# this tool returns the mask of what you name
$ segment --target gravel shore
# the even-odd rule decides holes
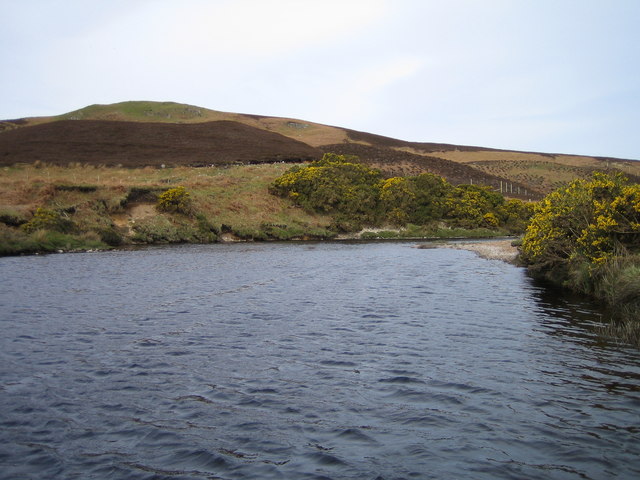
[[[483,258],[490,259],[500,260],[511,263],[514,263],[519,253],[517,248],[512,245],[513,239],[502,239],[498,240],[488,240],[454,243],[438,244],[438,248],[450,248],[473,251]],[[418,248],[434,248],[434,245],[419,245]]]

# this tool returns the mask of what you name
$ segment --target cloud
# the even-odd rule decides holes
[[[194,0],[179,2],[156,0],[129,3],[129,8],[119,3],[116,11],[100,19],[91,17],[81,9],[72,15],[84,28],[68,28],[66,32],[40,44],[31,54],[37,65],[22,65],[23,69],[37,69],[55,98],[75,98],[74,107],[78,108],[88,103],[102,103],[131,99],[188,100],[213,108],[242,109],[253,112],[265,100],[254,99],[254,106],[242,106],[251,89],[283,100],[282,81],[278,78],[301,71],[306,78],[294,89],[299,90],[304,83],[315,85],[317,80],[309,78],[308,72],[315,69],[314,57],[321,56],[326,65],[328,57],[323,52],[331,51],[333,56],[329,62],[338,61],[340,48],[383,20],[388,3],[382,0],[354,1],[326,0],[322,1],[262,0],[212,1]]]
[[[111,0],[107,2],[76,0],[0,2],[0,59],[6,73],[0,79],[0,117],[56,114],[91,104],[141,99],[178,101],[215,109],[294,117],[408,139],[516,147],[516,141],[528,150],[589,151],[589,144],[598,147],[592,153],[637,156],[637,135],[633,127],[638,124],[638,66],[635,49],[640,37],[634,21],[640,13],[640,1],[619,0],[605,4],[597,0],[541,0],[537,2],[515,2],[507,0],[323,0]]]
[[[181,48],[263,57],[270,57],[319,45],[330,45],[356,34],[362,28],[381,18],[384,11],[384,2],[378,0],[368,1],[353,1],[333,0],[313,1],[279,0],[268,2],[261,0],[241,0],[219,4],[205,4],[196,13],[182,8],[175,12],[178,16],[176,24],[177,34],[172,37]]]
[[[188,58],[200,58],[204,61],[213,56],[242,56],[245,60],[275,57],[318,45],[329,46],[357,34],[362,29],[381,19],[385,10],[385,2],[380,0],[361,1],[317,0],[300,1],[290,0],[251,0],[217,1],[190,0],[181,2],[167,1],[149,2],[125,12],[101,28],[90,32],[88,40],[99,44],[102,50],[108,51],[108,44],[121,48],[126,41],[130,49],[119,52],[124,55],[145,52],[153,56],[156,51],[162,56],[173,59]]]
[[[324,107],[328,110],[323,114],[327,118],[332,116],[343,125],[358,124],[358,120],[366,118],[370,121],[376,121],[380,115],[384,114],[384,101],[385,91],[394,88],[400,83],[418,75],[424,65],[424,61],[417,57],[406,55],[402,55],[383,60],[379,60],[373,64],[367,63],[335,79],[333,84],[328,87],[333,93],[333,101]]]

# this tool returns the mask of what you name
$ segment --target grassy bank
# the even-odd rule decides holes
[[[358,238],[363,239],[462,239],[485,238],[491,238],[504,236],[508,234],[506,231],[483,228],[466,229],[462,228],[452,228],[441,224],[427,225],[414,225],[410,224],[405,227],[397,229],[366,229],[358,234]]]
[[[427,224],[361,230],[355,223],[352,229],[344,229],[345,222],[338,222],[329,214],[313,213],[288,199],[273,195],[269,190],[275,179],[291,168],[291,164],[269,164],[191,168],[185,167],[140,169],[101,167],[76,164],[65,167],[39,164],[5,167],[0,172],[0,188],[4,192],[0,204],[0,254],[7,255],[26,253],[97,249],[132,244],[181,243],[207,243],[221,241],[318,239],[345,238],[378,239],[441,238],[483,238],[505,235],[502,229],[476,228],[458,228],[442,222]],[[183,209],[161,209],[157,200],[168,191],[182,186],[188,194],[189,206]]]
[[[535,276],[541,277],[580,293],[588,294],[599,300],[612,311],[611,332],[616,332],[628,341],[640,345],[640,186],[621,175],[609,175],[597,173],[589,180],[575,180],[568,185],[549,194],[538,206],[527,228],[521,247],[523,261]]]
[[[607,337],[616,338],[636,346],[640,347],[640,255],[627,255],[613,256],[603,264],[595,265],[583,259],[576,259],[557,266],[553,269],[529,268],[532,276],[554,285],[594,298],[605,307],[605,316],[606,324],[601,327],[600,333]]]
[[[574,264],[569,267],[568,278],[564,284],[575,291],[590,295],[598,299],[611,310],[611,322],[603,329],[603,333],[623,339],[628,342],[640,346],[640,255],[620,255],[612,258],[605,263],[596,267],[591,266],[585,262]]]
[[[0,174],[0,188],[3,192],[0,208],[0,254],[10,254],[65,250],[91,249],[130,244],[191,242],[204,243],[222,240],[287,240],[297,238],[331,238],[336,234],[328,229],[331,219],[327,216],[309,214],[287,201],[269,194],[268,185],[291,165],[277,164],[200,168],[133,169],[96,167],[79,165],[63,167],[37,165],[4,167]],[[157,199],[164,191],[182,185],[189,194],[190,212],[167,212],[157,210]],[[35,221],[39,208],[42,213],[39,223]]]

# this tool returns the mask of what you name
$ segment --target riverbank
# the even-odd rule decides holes
[[[474,252],[483,258],[494,260],[499,260],[514,264],[519,254],[518,248],[513,245],[513,238],[503,239],[482,240],[459,242],[442,243],[437,244],[437,248],[449,248],[461,250],[466,250]],[[434,245],[422,244],[416,248],[434,248]]]
[[[65,167],[38,164],[7,167],[0,170],[0,189],[4,192],[0,206],[0,256],[90,250],[154,244],[306,240],[434,240],[490,238],[506,235],[504,230],[482,228],[466,229],[444,225],[407,225],[404,229],[390,226],[346,232],[336,227],[334,218],[326,214],[311,213],[288,200],[269,194],[269,184],[290,168],[290,164],[277,164],[192,168],[131,169],[76,165]],[[158,209],[158,198],[169,190],[183,187],[189,198],[189,207],[182,212]]]

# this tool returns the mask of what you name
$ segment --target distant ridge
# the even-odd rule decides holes
[[[622,172],[636,181],[640,181],[640,162],[613,158],[516,151],[428,142],[410,142],[368,133],[296,119],[216,111],[200,107],[172,102],[131,101],[107,105],[92,105],[63,115],[0,121],[0,165],[40,162],[60,164],[79,163],[129,166],[189,165],[196,166],[232,163],[284,162],[304,162],[318,158],[326,151],[358,155],[363,162],[380,169],[388,176],[414,174],[429,171],[443,176],[453,183],[475,183],[492,187],[523,198],[538,198],[572,179],[589,177],[594,171]]]

